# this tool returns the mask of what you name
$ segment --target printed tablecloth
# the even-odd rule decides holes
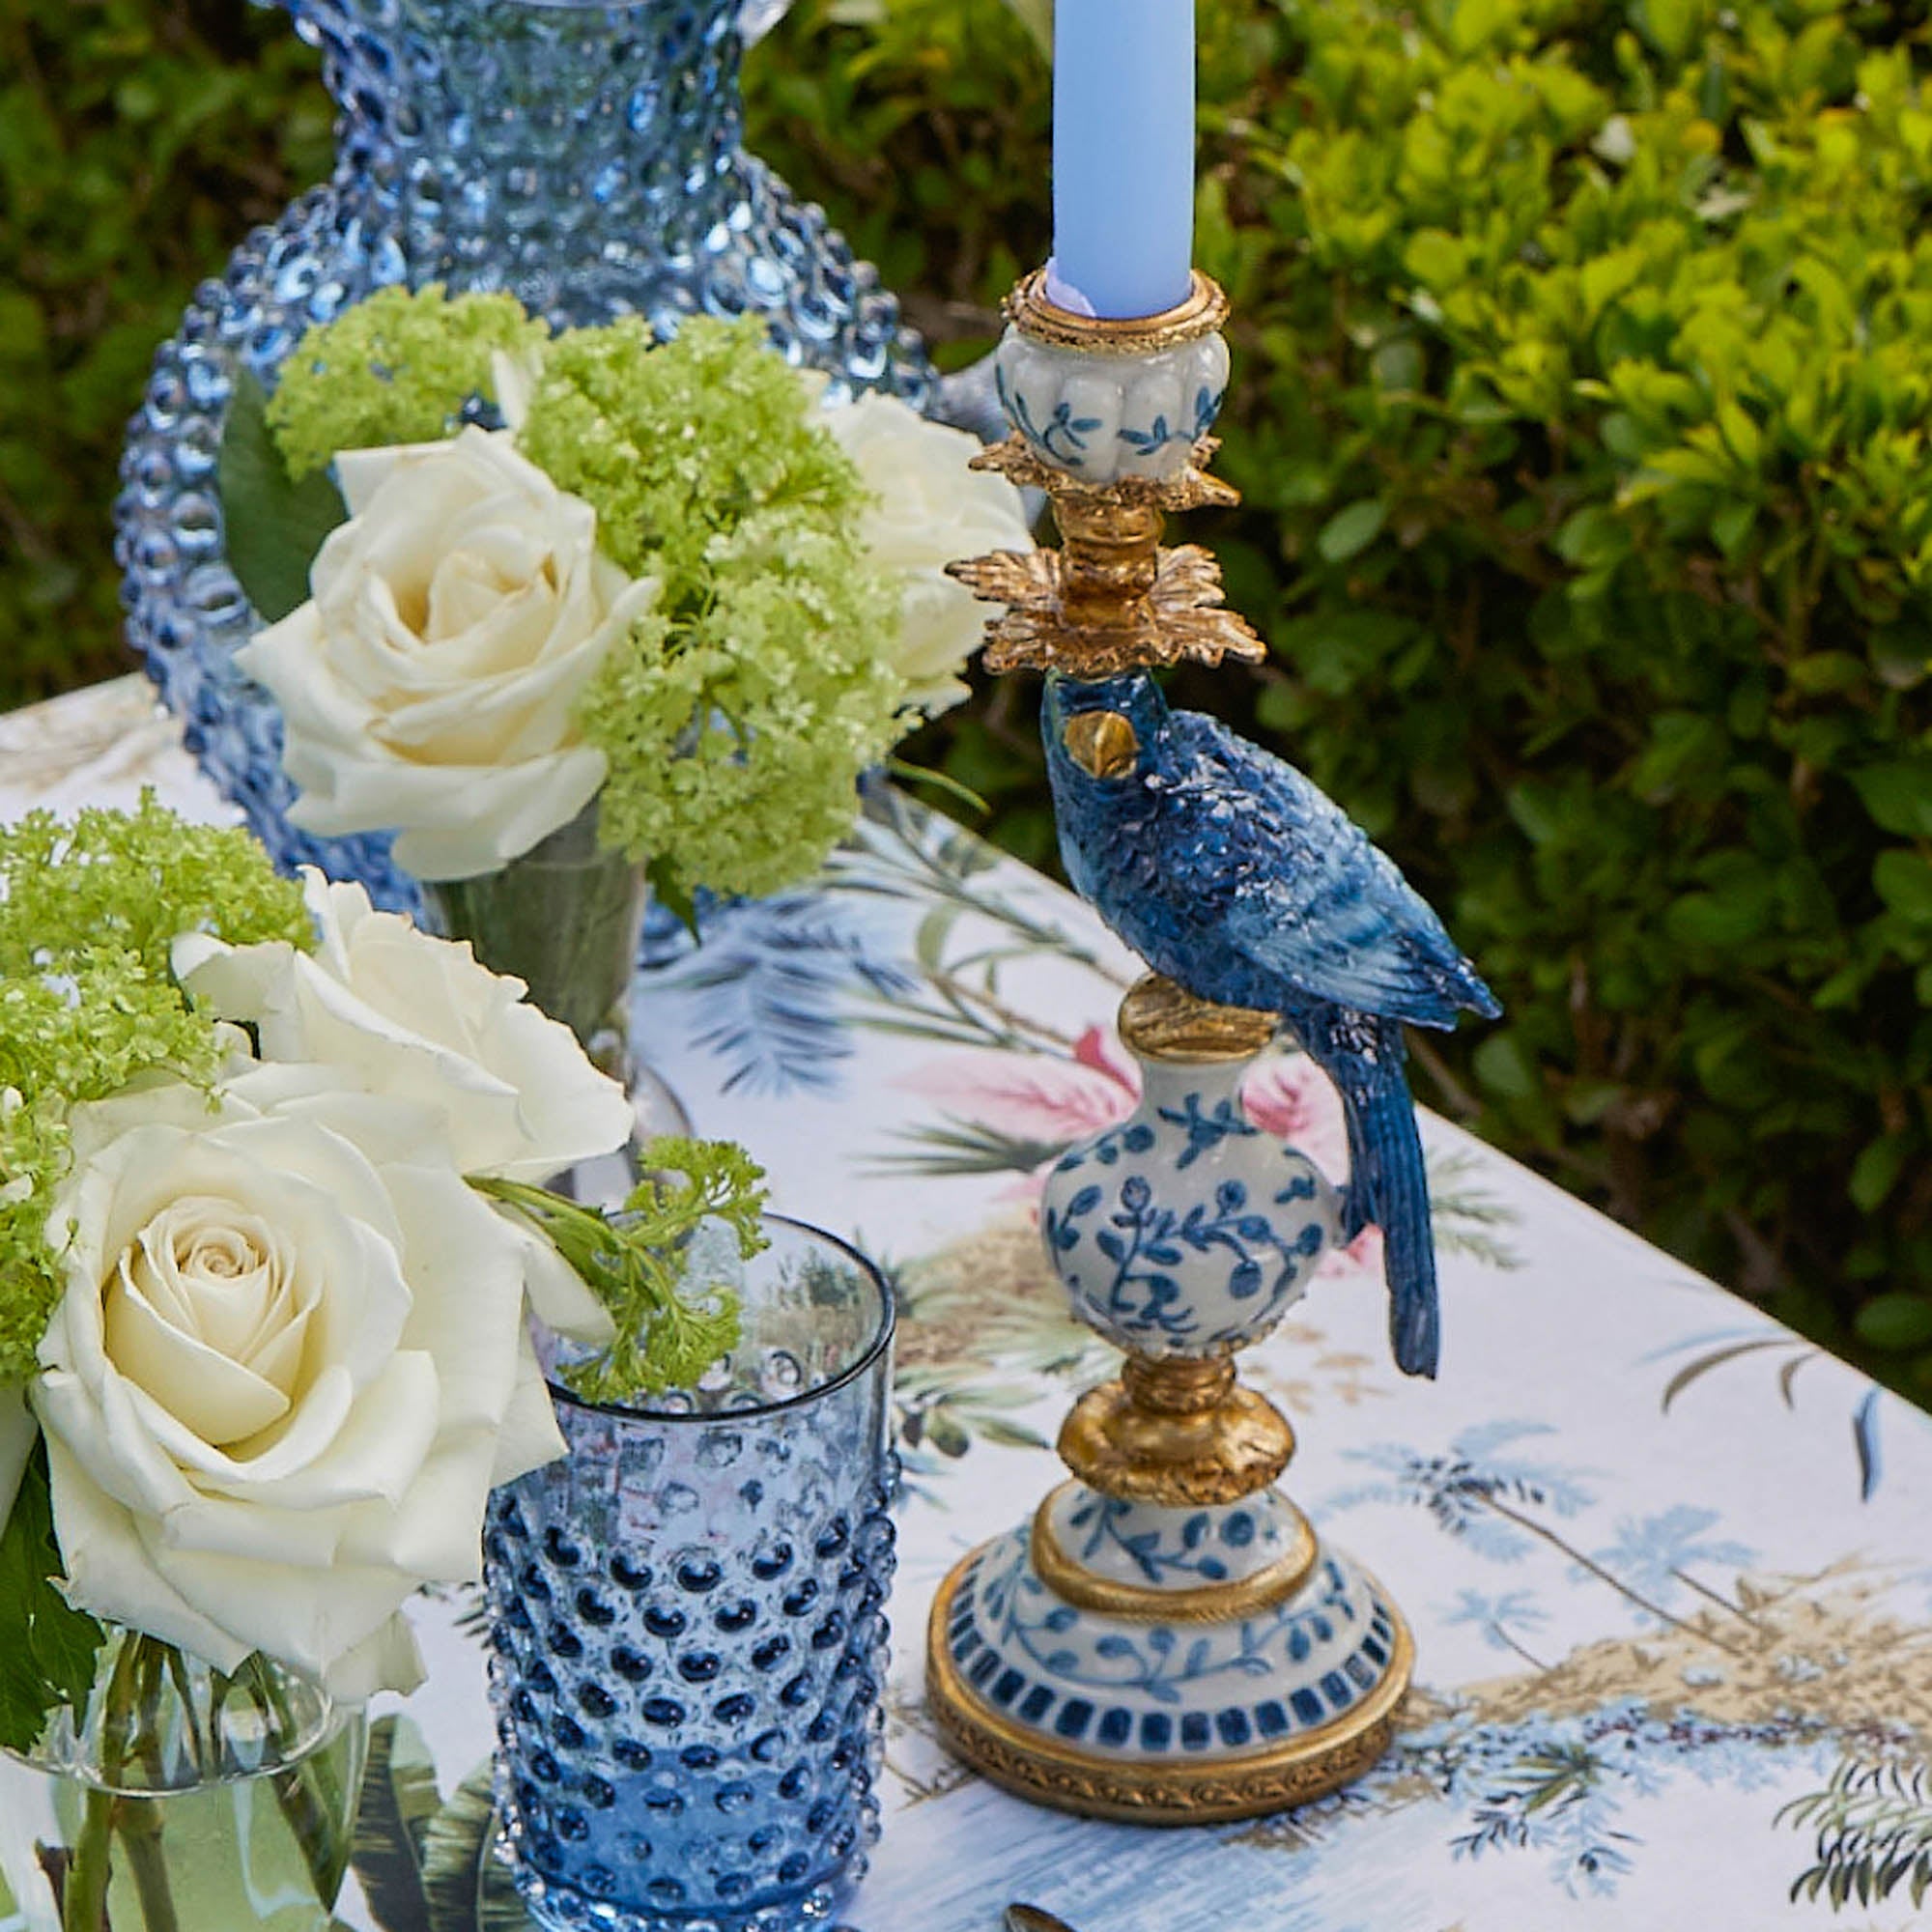
[[[964,1549],[1019,1520],[1059,1475],[1049,1443],[1072,1397],[1110,1369],[1110,1350],[1069,1320],[1039,1254],[1034,1208],[1042,1172],[1063,1149],[1128,1112],[1137,1077],[1111,1026],[1134,964],[1079,901],[889,790],[815,887],[721,914],[696,952],[670,936],[637,988],[640,1041],[704,1133],[740,1137],[770,1170],[776,1206],[851,1237],[893,1272],[902,1298],[895,1406],[905,1478],[882,1844],[846,1918],[864,1932],[992,1932],[1007,1900],[1029,1897],[1089,1932],[1547,1932],[1576,1926],[1697,1932],[1793,1925],[1898,1932],[1932,1920],[1932,1429],[1920,1413],[1444,1122],[1425,1121],[1442,1269],[1444,1356],[1437,1383],[1406,1382],[1388,1362],[1376,1234],[1328,1261],[1310,1296],[1243,1366],[1293,1419],[1302,1444],[1287,1481],[1299,1501],[1385,1581],[1416,1627],[1419,1671],[1397,1749],[1367,1781],[1330,1802],[1260,1823],[1165,1833],[1084,1822],[1028,1806],[965,1772],[937,1743],[921,1702],[923,1618],[938,1579]],[[344,1924],[363,1932],[478,1932],[522,1921],[488,1850],[490,1736],[475,1597],[459,1592],[419,1605],[432,1680],[384,1713]],[[145,781],[185,811],[228,817],[133,680],[0,720],[0,819],[37,804],[130,803]],[[1347,1161],[1338,1103],[1307,1061],[1284,1054],[1257,1070],[1249,1110],[1338,1171]]]

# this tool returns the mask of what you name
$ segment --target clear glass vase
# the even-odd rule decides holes
[[[115,1629],[99,1654],[92,1694],[78,1719],[63,1709],[32,1753],[0,1752],[0,1924],[32,1932],[213,1932],[214,1928],[263,1927],[271,1932],[326,1932],[347,1867],[367,1742],[363,1711],[335,1706],[318,1687],[256,1656],[228,1677],[154,1637]]]
[[[602,1932],[785,1932],[823,1920],[863,1873],[879,1827],[876,1796],[888,1635],[884,1609],[895,1559],[890,1442],[892,1298],[879,1273],[841,1242],[798,1224],[768,1216],[772,1246],[745,1267],[741,1346],[697,1390],[634,1409],[588,1405],[552,1383],[570,1455],[496,1492],[485,1534],[502,1818],[518,1886],[539,1924]]]
[[[572,1029],[595,1065],[625,1087],[633,1102],[636,1145],[661,1134],[689,1134],[692,1124],[680,1102],[635,1047],[632,986],[648,898],[643,867],[598,844],[595,802],[577,818],[497,871],[461,880],[423,883],[423,919],[431,931],[470,943],[478,960],[493,970],[524,980],[533,1005]],[[596,1171],[579,1171],[573,1189],[581,1199],[613,1202],[629,1192],[636,1161],[621,1159]]]
[[[386,836],[321,840],[289,827],[278,708],[232,661],[258,622],[226,560],[215,468],[234,369],[243,364],[270,384],[303,329],[390,283],[508,291],[556,325],[582,325],[636,311],[668,332],[685,313],[761,314],[788,357],[831,373],[835,389],[881,389],[925,408],[935,393],[932,368],[871,268],[741,145],[741,0],[286,0],[300,35],[323,49],[326,79],[339,105],[335,175],[241,244],[221,276],[202,284],[176,336],[158,351],[143,406],[130,426],[115,514],[129,636],[205,770],[285,867],[314,862],[333,877],[359,878],[383,906],[416,911],[415,884],[392,864]],[[767,1],[752,10],[759,25],[783,10]]]

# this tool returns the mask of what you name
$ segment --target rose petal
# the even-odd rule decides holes
[[[323,1678],[324,1686],[336,1704],[361,1704],[382,1690],[406,1695],[417,1689],[427,1677],[420,1651],[407,1617],[399,1613],[392,1616],[373,1634],[333,1662]]]
[[[574,1268],[560,1256],[548,1238],[506,1214],[505,1223],[519,1237],[523,1251],[525,1287],[531,1310],[547,1328],[591,1347],[603,1347],[615,1337],[615,1326],[611,1316]]]
[[[202,1597],[190,1603],[165,1579],[146,1554],[141,1520],[100,1490],[59,1436],[48,1433],[48,1454],[52,1505],[67,1577],[65,1594],[74,1606],[99,1618],[128,1625],[178,1645],[222,1671],[233,1672],[255,1647],[204,1613]]]
[[[157,1315],[148,1301],[124,1281],[117,1281],[109,1292],[105,1316],[105,1341],[108,1350],[128,1379],[201,1441],[218,1447],[240,1442],[264,1431],[290,1411],[290,1397],[256,1374]]]
[[[526,1333],[520,1346],[517,1379],[512,1399],[498,1433],[490,1481],[493,1488],[502,1486],[568,1453],[542,1372]]]

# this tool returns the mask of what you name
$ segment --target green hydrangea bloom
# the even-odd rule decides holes
[[[868,498],[856,469],[815,418],[815,405],[797,373],[770,349],[761,321],[693,318],[670,342],[659,346],[642,321],[633,316],[605,327],[562,333],[547,353],[518,444],[560,488],[582,497],[598,510],[600,547],[634,576],[660,576],[667,609],[681,612],[702,596],[708,583],[707,546],[754,511],[793,509],[827,528],[849,526]]]
[[[43,810],[0,830],[0,1387],[31,1378],[36,1348],[60,1293],[57,1263],[44,1235],[51,1195],[67,1169],[69,1107],[107,1096],[141,1074],[158,1070],[207,1084],[217,1072],[222,1050],[213,1022],[192,1012],[169,972],[170,942],[184,930],[209,930],[240,945],[276,939],[310,947],[315,936],[298,885],[275,874],[265,851],[245,832],[186,824],[148,795],[134,813],[88,810],[68,826]]]
[[[495,401],[491,358],[497,350],[523,357],[541,351],[550,333],[544,322],[530,318],[515,298],[504,294],[447,295],[440,283],[416,291],[388,287],[305,332],[285,364],[266,414],[292,478],[325,469],[338,450],[434,440],[455,433],[465,404],[478,396]]]
[[[661,581],[660,611],[608,658],[579,709],[584,734],[611,761],[599,808],[604,840],[651,865],[655,884],[676,904],[701,885],[724,895],[763,895],[810,874],[852,825],[857,777],[896,740],[902,683],[888,662],[898,595],[861,549],[855,531],[867,496],[856,469],[818,421],[809,390],[766,343],[762,325],[750,317],[733,324],[695,318],[663,347],[635,320],[560,336],[548,353],[519,444],[561,487],[586,498],[598,512],[600,546],[631,574]]]

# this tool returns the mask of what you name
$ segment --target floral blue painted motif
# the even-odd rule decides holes
[[[1165,413],[1157,413],[1144,430],[1122,424],[1118,433],[1119,440],[1142,457],[1150,456],[1174,443],[1183,443],[1190,448],[1209,432],[1219,413],[1226,392],[1204,384],[1197,387],[1191,425],[1177,417],[1172,424]]]
[[[1255,1512],[1247,1507],[1195,1511],[1180,1524],[1177,1540],[1166,1537],[1158,1527],[1134,1525],[1145,1520],[1132,1502],[1091,1493],[1067,1514],[1066,1524],[1087,1533],[1070,1552],[1091,1570],[1107,1548],[1122,1553],[1149,1586],[1197,1585],[1226,1581],[1232,1573],[1230,1563],[1219,1548],[1239,1551],[1253,1543],[1258,1533]]]
[[[1326,1235],[1319,1219],[1283,1226],[1250,1208],[1246,1183],[1230,1178],[1217,1183],[1210,1203],[1195,1202],[1183,1211],[1160,1205],[1147,1177],[1131,1172],[1121,1180],[1111,1213],[1091,1228],[1083,1227],[1107,1202],[1106,1190],[1094,1182],[1083,1187],[1061,1208],[1047,1207],[1042,1230],[1059,1262],[1060,1272],[1086,1310],[1095,1308],[1118,1332],[1197,1342],[1233,1341],[1236,1336],[1204,1324],[1199,1307],[1184,1294],[1179,1270],[1189,1258],[1228,1257],[1224,1292],[1235,1303],[1249,1303],[1265,1289],[1271,1302],[1287,1296],[1321,1251]],[[1314,1199],[1314,1186],[1298,1175],[1277,1194],[1277,1205]],[[1103,1263],[1096,1268],[1075,1259],[1090,1236]],[[1177,1164],[1185,1166],[1199,1148],[1193,1144]]]
[[[1308,1586],[1283,1604],[1241,1623],[1194,1626],[1110,1616],[1067,1604],[1046,1589],[1030,1564],[1024,1528],[986,1546],[977,1556],[949,1610],[946,1638],[954,1665],[988,1702],[1015,1720],[1067,1742],[1179,1755],[1270,1745],[1323,1725],[1352,1707],[1378,1685],[1395,1642],[1393,1615],[1370,1579],[1343,1558],[1324,1557]]]
[[[1157,1353],[1201,1354],[1241,1346],[1267,1330],[1304,1291],[1307,1279],[1336,1236],[1339,1215],[1335,1188],[1306,1155],[1262,1132],[1248,1117],[1240,1094],[1247,1062],[1169,1062],[1142,1056],[1142,1096],[1132,1117],[1068,1151],[1055,1166],[1041,1195],[1041,1226],[1050,1259],[1079,1316],[1122,1346]]]
[[[1005,367],[995,366],[996,388],[1005,412],[1030,444],[1048,458],[1067,468],[1077,468],[1094,433],[1103,427],[1102,418],[1088,415],[1074,416],[1072,404],[1064,397],[1056,401],[1043,425],[1036,421],[1024,393],[1010,386]]]

